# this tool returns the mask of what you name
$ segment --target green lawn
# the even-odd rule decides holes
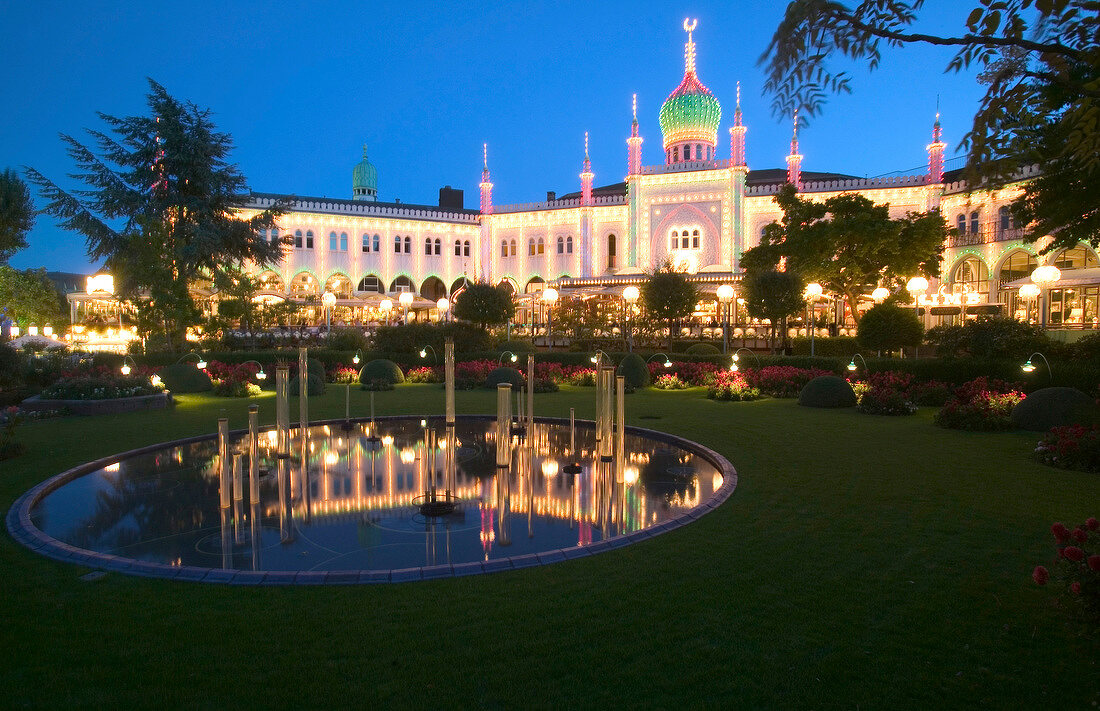
[[[671,708],[682,704],[750,708],[1020,708],[1090,708],[1100,703],[1100,645],[1080,637],[1029,576],[1034,565],[1052,558],[1048,528],[1055,519],[1073,524],[1100,513],[1100,476],[1044,468],[1029,459],[1036,434],[947,432],[932,425],[930,409],[905,419],[808,409],[787,400],[716,404],[696,389],[679,392],[642,391],[627,398],[629,421],[694,439],[726,455],[739,471],[738,489],[719,510],[682,529],[596,557],[507,573],[399,585],[284,588],[244,588],[151,580],[112,574],[94,583],[78,580],[88,570],[49,561],[4,538],[0,544],[4,663],[0,668],[0,703],[12,707],[415,707]],[[0,464],[0,500],[5,510],[28,487],[77,463],[146,444],[213,431],[220,412],[227,411],[233,428],[244,427],[247,401],[184,395],[175,411],[44,421],[20,429],[31,452]],[[376,396],[378,414],[442,412],[443,394],[439,386],[403,386]],[[594,390],[566,387],[560,393],[536,396],[536,415],[593,417]],[[344,388],[331,386],[327,395],[311,400],[311,419],[342,416]],[[491,412],[495,392],[458,393],[459,412]],[[267,393],[260,399],[263,422],[274,419],[274,399]],[[368,392],[352,391],[354,413],[365,415]]]

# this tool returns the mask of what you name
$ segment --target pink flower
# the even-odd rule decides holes
[[[1100,555],[1091,555],[1087,560],[1088,565],[1091,570],[1095,572],[1100,572]]]
[[[1086,527],[1090,530],[1096,531],[1096,530],[1100,529],[1100,522],[1095,517],[1091,517],[1086,520]]]
[[[1084,551],[1076,546],[1067,546],[1062,551],[1063,557],[1073,562],[1079,562],[1084,559]]]
[[[1074,581],[1070,586],[1071,592],[1075,595],[1080,595],[1081,591],[1081,586],[1080,582]]]
[[[1037,584],[1041,586],[1046,584],[1049,578],[1049,572],[1045,567],[1040,565],[1041,566],[1036,566],[1032,574],[1032,578]]]
[[[1065,525],[1059,522],[1052,525],[1051,531],[1059,544],[1064,543],[1069,539],[1069,532]]]
[[[1074,529],[1072,535],[1075,540],[1080,543],[1085,543],[1088,537],[1085,531],[1079,527]]]

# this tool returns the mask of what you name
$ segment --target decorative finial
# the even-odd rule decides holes
[[[685,18],[683,25],[683,29],[688,33],[688,38],[685,50],[685,69],[686,73],[695,73],[695,62],[696,56],[695,45],[692,34],[697,25],[697,19],[691,19]]]
[[[633,93],[632,106],[633,119],[636,123],[637,119],[637,93]]]
[[[588,160],[589,158],[589,134],[586,130],[585,135],[585,159]]]
[[[740,100],[741,90],[740,81],[737,81],[736,86],[736,109],[740,111]]]
[[[793,130],[792,141],[797,145],[798,119],[798,110],[796,107],[793,114]]]
[[[936,125],[939,125],[940,121],[940,96],[941,95],[937,94],[936,113]]]
[[[363,157],[364,161],[368,157],[367,152],[367,145],[365,142],[363,145]]]
[[[483,165],[485,170],[487,170],[487,143],[483,143]]]

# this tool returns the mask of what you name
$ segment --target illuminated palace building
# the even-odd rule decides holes
[[[928,146],[928,167],[924,174],[866,179],[839,174],[802,171],[796,122],[785,169],[750,170],[745,159],[746,128],[742,122],[739,91],[729,132],[729,158],[721,158],[718,138],[722,114],[718,98],[698,79],[692,24],[687,24],[684,78],[659,109],[664,162],[644,166],[636,110],[627,146],[626,181],[596,188],[586,143],[578,192],[527,204],[495,205],[488,159],[482,171],[479,210],[464,210],[461,191],[443,188],[436,207],[378,201],[378,171],[365,157],[353,170],[352,199],[296,198],[268,237],[293,236],[284,260],[274,268],[258,270],[267,299],[306,299],[334,293],[338,318],[357,323],[386,317],[379,307],[392,305],[394,317],[401,314],[400,292],[410,292],[403,305],[417,317],[437,317],[436,301],[453,296],[467,278],[508,285],[522,304],[535,303],[545,286],[551,283],[565,294],[600,294],[613,298],[667,259],[691,273],[707,296],[700,308],[715,308],[713,293],[720,284],[739,282],[741,254],[756,245],[765,226],[782,217],[773,197],[784,182],[793,183],[803,195],[820,201],[844,192],[856,192],[879,204],[889,203],[892,216],[939,207],[955,231],[946,244],[942,283],[934,282],[921,298],[931,317],[996,312],[1065,327],[1097,327],[1100,274],[1096,253],[1086,245],[1041,257],[1036,255],[1045,243],[1027,244],[1007,209],[1020,187],[970,193],[956,171],[946,172],[938,116]],[[1044,285],[1037,299],[1029,277],[1043,263],[1060,269],[1060,279]],[[249,209],[264,209],[286,196],[253,193]],[[838,325],[849,320],[838,300],[832,315]]]

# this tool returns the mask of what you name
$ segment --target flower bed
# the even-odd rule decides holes
[[[743,373],[720,370],[712,373],[707,382],[708,397],[720,401],[748,401],[755,400],[761,397],[760,389],[749,385]]]
[[[351,366],[343,365],[339,365],[326,372],[327,381],[338,384],[354,384],[358,382],[359,372],[358,368]]]
[[[935,423],[941,427],[977,431],[990,431],[1012,429],[1011,414],[1012,408],[1026,397],[1024,393],[1020,391],[1013,385],[997,380],[980,377],[955,389],[952,396],[936,416]]]
[[[423,366],[416,368],[411,368],[405,374],[406,382],[413,383],[437,383],[442,381],[442,377],[435,367]]]
[[[684,389],[689,386],[680,377],[672,373],[667,373],[655,378],[652,384],[654,388],[667,390]]]
[[[757,369],[747,369],[743,371],[745,379],[750,386],[757,388],[765,395],[778,398],[796,398],[810,380],[823,375],[832,375],[830,371],[813,368],[807,369],[788,366],[770,366]]]
[[[206,373],[211,379],[213,387],[213,394],[224,397],[255,397],[260,395],[262,391],[257,381],[253,382],[261,368],[257,363],[247,363],[233,364],[212,360],[207,364]]]
[[[1036,457],[1041,463],[1060,468],[1100,473],[1100,425],[1087,426],[1079,425],[1056,427],[1038,443],[1035,451]]]
[[[720,366],[710,362],[689,362],[673,361],[671,367],[664,367],[664,361],[652,361],[647,364],[650,373],[651,381],[655,383],[662,375],[674,375],[683,382],[692,386],[706,386],[713,375],[724,369]]]
[[[1067,597],[1062,601],[1066,608],[1073,611],[1094,631],[1100,624],[1100,521],[1091,516],[1085,523],[1070,530],[1062,523],[1054,523],[1050,529],[1056,541],[1057,555],[1050,569],[1042,565],[1036,566],[1032,573],[1032,579],[1039,585],[1044,586],[1053,580],[1057,589]]]
[[[40,393],[39,398],[43,400],[104,400],[135,397],[163,393],[164,387],[151,384],[148,378],[133,374],[127,376],[113,375],[90,375],[62,378],[46,388]]]

